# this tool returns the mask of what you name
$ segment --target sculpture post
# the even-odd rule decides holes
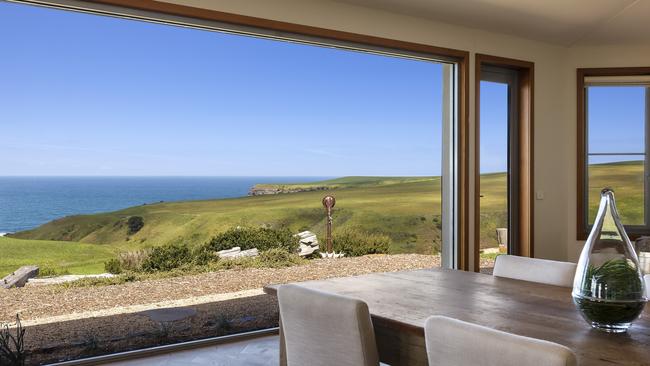
[[[327,241],[326,246],[327,254],[333,253],[332,238],[332,209],[335,205],[336,201],[334,197],[328,195],[323,198],[322,203],[326,210],[327,216]]]

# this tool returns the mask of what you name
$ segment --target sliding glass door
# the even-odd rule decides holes
[[[481,70],[480,91],[480,138],[478,163],[480,175],[478,176],[480,189],[479,198],[479,225],[480,265],[481,270],[492,269],[494,258],[501,253],[517,254],[518,227],[517,223],[518,201],[518,150],[517,146],[518,126],[517,120],[518,112],[517,90],[518,76],[516,71],[492,66],[483,66]]]

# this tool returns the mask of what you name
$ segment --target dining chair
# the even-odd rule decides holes
[[[356,299],[309,289],[301,286],[288,284],[278,287],[278,298],[280,311],[281,337],[285,352],[286,364],[290,366],[308,365],[319,366],[339,365],[344,366],[379,366],[379,360],[373,327],[367,304]]]
[[[499,277],[503,277],[564,287],[572,287],[577,265],[575,263],[525,257],[510,255],[500,255],[496,257],[496,261],[494,266],[493,275]]]
[[[542,340],[517,335],[458,320],[442,316],[432,316],[425,321],[425,337],[428,360],[430,366],[460,366],[464,365],[485,366],[516,366],[525,365],[548,366],[573,366],[577,363],[575,354],[565,346]]]

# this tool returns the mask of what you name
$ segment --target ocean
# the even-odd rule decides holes
[[[161,202],[229,198],[246,196],[251,187],[260,183],[300,183],[324,180],[331,177],[0,177],[0,235],[34,228],[55,219],[70,215],[99,213],[117,210],[133,206]]]

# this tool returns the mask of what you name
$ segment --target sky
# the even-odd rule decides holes
[[[0,2],[0,32],[3,36],[0,64],[0,122],[1,126],[0,163],[2,175],[199,175],[252,176],[425,175],[439,175],[441,161],[441,65],[430,63],[140,22]]]
[[[645,87],[640,86],[612,87],[597,86],[588,88],[587,97],[588,111],[587,115],[589,128],[588,133],[588,153],[614,153],[619,154],[644,153],[645,125]],[[589,163],[594,164],[620,161],[643,160],[643,156],[633,155],[603,156],[590,156]]]
[[[481,81],[480,121],[481,125],[480,132],[480,173],[486,173],[502,172],[507,170],[508,160],[508,85],[503,83]]]
[[[331,176],[364,175],[398,176],[441,175],[442,68],[441,64],[241,36],[0,2],[0,162],[0,176]],[[481,136],[484,144],[492,147],[495,153],[482,157],[482,172],[505,171],[501,131],[494,127]],[[498,126],[502,110],[496,106],[482,111],[483,121],[495,119]],[[492,105],[487,92],[485,106]]]

